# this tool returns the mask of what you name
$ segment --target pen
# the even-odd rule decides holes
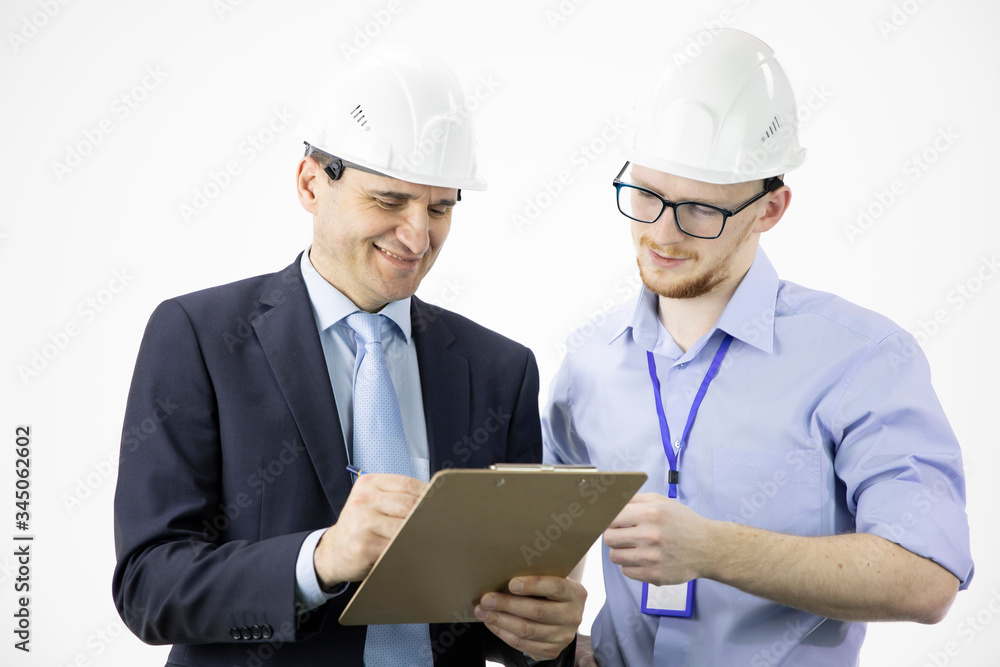
[[[346,466],[347,471],[353,475],[355,479],[360,475],[367,474],[363,470],[355,466],[351,465]]]

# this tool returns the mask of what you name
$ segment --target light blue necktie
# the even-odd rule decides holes
[[[353,423],[353,445],[354,465],[369,473],[388,473],[412,476],[408,450],[397,397],[385,362],[381,334],[385,316],[358,311],[348,316],[347,323],[356,332],[358,340],[357,353],[360,360],[354,386]],[[364,654],[364,666],[369,667],[432,667],[433,661],[428,625],[424,624],[405,624],[401,625],[368,625]],[[393,600],[386,600],[385,604],[393,604]]]

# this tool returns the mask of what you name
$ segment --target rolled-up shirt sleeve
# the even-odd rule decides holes
[[[836,473],[845,486],[847,508],[855,514],[857,532],[875,534],[942,565],[960,580],[962,590],[968,587],[974,571],[970,548],[964,469],[960,447],[931,384],[929,364],[912,335],[898,331],[878,343],[867,358],[858,365],[837,408],[835,425],[840,439],[834,459]]]

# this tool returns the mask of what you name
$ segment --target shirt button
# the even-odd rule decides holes
[[[679,369],[683,369],[687,366],[686,362],[683,362],[677,365]]]

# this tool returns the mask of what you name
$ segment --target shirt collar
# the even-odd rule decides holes
[[[695,354],[717,330],[721,330],[744,342],[770,354],[773,350],[773,331],[775,308],[779,281],[775,269],[759,246],[753,263],[713,328],[688,351]],[[657,296],[644,286],[641,290],[632,316],[614,334],[608,342],[613,342],[630,330],[635,343],[645,350],[659,353],[663,351],[667,357],[680,358],[681,352],[669,336],[657,318]]]
[[[769,354],[773,351],[775,309],[779,282],[777,273],[762,249],[758,246],[754,262],[736,290],[716,324],[716,329],[720,329],[736,338]]]
[[[322,332],[345,319],[349,315],[360,310],[350,299],[322,277],[313,266],[309,258],[311,247],[302,254],[300,267],[309,295],[318,329]],[[394,322],[403,335],[406,342],[410,342],[411,330],[410,307],[410,297],[387,304],[380,312]]]

